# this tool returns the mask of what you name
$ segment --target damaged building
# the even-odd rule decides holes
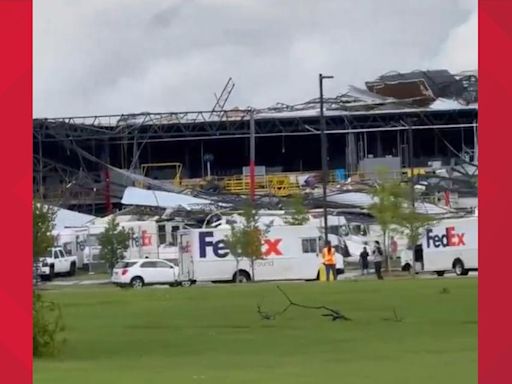
[[[188,188],[212,188],[212,181],[243,176],[243,168],[249,164],[249,143],[251,118],[255,126],[256,162],[263,175],[284,174],[306,175],[321,169],[320,144],[320,100],[316,98],[296,105],[279,103],[267,108],[225,108],[227,97],[211,111],[152,113],[139,113],[120,115],[33,119],[34,194],[61,206],[99,213],[121,204],[123,192],[127,186],[137,185],[136,174],[178,186],[189,180]],[[328,139],[329,168],[338,175],[340,181],[359,174],[374,159],[384,158],[397,168],[459,167],[463,164],[477,164],[478,77],[476,71],[453,74],[445,69],[404,73],[388,73],[365,83],[365,88],[353,86],[336,96],[324,98],[325,119]],[[422,180],[429,189],[466,192],[468,188],[475,194],[474,188],[453,182],[451,175],[437,176],[448,178],[451,182],[437,183]]]

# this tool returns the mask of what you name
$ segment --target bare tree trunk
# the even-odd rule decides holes
[[[251,263],[252,279],[250,280],[255,281],[255,259],[253,258],[251,258]]]
[[[410,271],[412,272],[412,275],[413,279],[416,278],[416,264],[415,255],[416,245],[413,245],[412,248],[412,263]],[[413,242],[411,241],[410,243],[412,244]]]
[[[386,264],[386,271],[389,273],[391,271],[390,260],[388,249],[388,240],[387,242],[388,235],[388,231],[383,231],[383,251],[384,257]]]
[[[235,283],[238,284],[239,282],[239,258],[237,257],[235,257],[236,264],[235,279]]]

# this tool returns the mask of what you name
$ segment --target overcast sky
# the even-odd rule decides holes
[[[123,113],[210,110],[214,104],[214,93],[219,93],[229,77],[233,78],[236,85],[228,103],[229,107],[267,107],[277,102],[296,103],[316,97],[318,93],[317,78],[319,71],[336,77],[325,84],[325,94],[334,96],[344,91],[349,84],[363,86],[365,82],[391,70],[406,71],[421,69],[445,68],[454,71],[477,69],[477,0],[166,0],[34,0],[34,117],[48,117]]]

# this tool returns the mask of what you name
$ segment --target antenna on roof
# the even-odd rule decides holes
[[[216,99],[216,102],[209,117],[211,118],[213,116],[217,113],[222,111],[224,108],[235,85],[231,77],[230,77],[226,83],[220,95],[218,97],[215,93],[214,95]]]

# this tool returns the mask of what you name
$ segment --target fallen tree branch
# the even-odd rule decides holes
[[[279,312],[273,313],[262,311],[260,303],[257,306],[257,311],[261,318],[265,320],[275,320],[276,317],[284,314],[287,310],[293,306],[305,309],[320,310],[328,311],[328,313],[324,313],[320,316],[326,317],[330,317],[332,321],[340,320],[351,321],[351,319],[344,315],[339,310],[333,309],[323,305],[321,306],[311,306],[297,303],[293,301],[283,289],[279,286],[276,288],[284,295],[288,302],[287,306]]]
[[[393,313],[394,317],[392,318],[383,318],[384,321],[387,321],[402,322],[403,320],[402,316],[401,318],[396,309],[397,308],[393,308]]]

